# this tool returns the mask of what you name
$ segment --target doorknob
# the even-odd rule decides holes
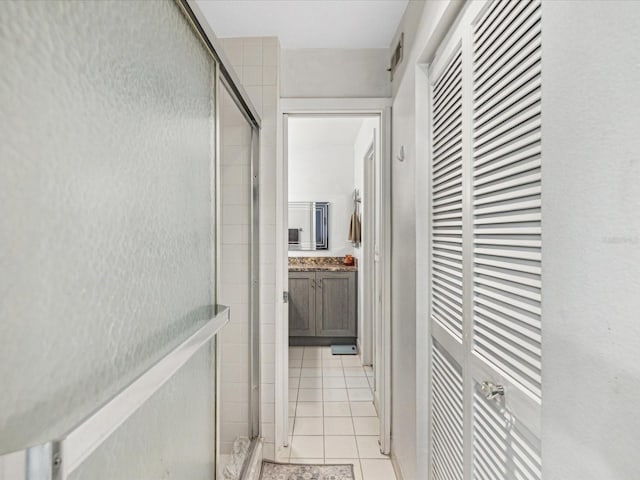
[[[490,400],[495,398],[498,396],[504,396],[505,392],[504,393],[504,388],[501,384],[500,386],[488,381],[484,381],[481,386],[481,389],[485,396],[485,398]]]

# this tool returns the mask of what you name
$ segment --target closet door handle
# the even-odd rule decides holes
[[[484,394],[486,399],[490,400],[495,398],[499,396],[503,397],[505,393],[503,385],[497,385],[488,381],[484,381],[481,386],[481,390]]]
[[[315,280],[312,280],[311,283],[312,288],[316,289],[314,288],[316,287]]]

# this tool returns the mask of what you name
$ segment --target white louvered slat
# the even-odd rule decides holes
[[[503,129],[495,135],[488,139],[484,139],[478,140],[478,144],[474,151],[474,156],[481,157],[492,152],[501,151],[505,147],[509,147],[513,141],[520,140],[530,134],[539,131],[540,115],[536,115],[532,114],[532,116],[523,120],[511,126],[507,129]]]
[[[511,78],[504,79],[496,84],[492,84],[491,89],[487,91],[487,96],[481,98],[476,96],[476,107],[474,113],[474,118],[480,123],[484,122],[490,110],[496,106],[496,103],[515,101],[530,94],[530,90],[535,88],[535,84],[529,89],[523,87],[523,85],[531,85],[531,81],[539,77],[541,70],[541,63],[534,57],[525,57],[523,63],[518,64],[517,68],[510,76]],[[501,95],[496,98],[495,93],[499,90]]]
[[[431,412],[432,426],[431,433],[433,449],[432,447],[431,467],[433,473],[432,480],[454,480],[463,478],[463,446],[464,442],[463,419],[464,406],[463,395],[463,381],[461,369],[445,352],[443,348],[435,341],[432,350],[431,375],[432,395]]]
[[[474,423],[473,438],[474,443],[473,464],[473,479],[478,480],[541,480],[540,442],[515,418],[505,414],[496,402],[488,401],[476,390],[473,399],[473,419]]]
[[[462,148],[462,61],[461,52],[457,51],[434,86],[433,99],[432,202],[432,283],[433,287],[432,302],[432,318],[442,326],[461,343],[462,339]]]
[[[513,99],[514,103],[504,106],[501,112],[495,114],[496,115],[482,123],[477,122],[475,131],[478,142],[485,135],[495,137],[500,133],[514,128],[530,117],[541,113],[540,103],[541,97],[539,89],[531,92],[518,98]]]
[[[476,154],[474,161],[474,166],[478,167],[482,165],[487,165],[497,160],[502,160],[522,151],[524,149],[535,147],[537,142],[541,139],[540,133],[538,131],[535,135],[531,135],[528,137],[514,141],[510,144],[491,152],[486,153],[486,155],[480,157]]]
[[[528,5],[518,13],[517,20],[506,26],[502,29],[500,35],[493,41],[475,49],[475,55],[476,61],[474,67],[475,74],[478,84],[483,83],[486,79],[493,78],[498,72],[502,73],[507,71],[513,60],[523,52],[527,52],[529,47],[536,44],[535,38],[540,30],[540,19],[537,11],[538,5],[534,2],[520,2]]]
[[[541,69],[540,0],[518,2],[495,1],[477,24],[474,34],[473,75],[474,102],[472,191],[473,195],[473,311],[472,348],[474,355],[536,400],[541,400],[541,235]],[[474,455],[474,477],[480,479],[539,479],[527,469],[520,471],[515,464],[508,464],[514,471],[506,471],[507,465],[497,452],[504,452],[500,416],[491,416],[483,402],[474,413],[478,439],[494,442],[495,451],[481,443]]]
[[[541,71],[541,67],[539,58],[530,55],[518,63],[518,58],[514,59],[515,64],[512,69],[507,75],[497,78],[478,87],[475,92],[475,117],[480,118],[486,115],[488,110],[495,107],[496,99],[496,95],[499,95],[499,101],[501,102],[510,100],[515,93],[523,86],[539,77]],[[527,92],[520,91],[519,93],[523,94]]]
[[[505,8],[501,8],[496,4],[498,14],[494,15],[490,12],[487,12],[486,18],[490,19],[485,28],[476,28],[476,50],[479,56],[483,56],[488,52],[495,51],[505,40],[509,38],[505,33],[514,28],[514,21],[523,17],[522,13],[531,6],[526,2],[523,1],[519,2],[513,2]]]

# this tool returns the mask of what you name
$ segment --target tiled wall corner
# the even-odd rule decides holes
[[[276,227],[276,125],[279,97],[279,73],[280,47],[278,39],[274,37],[259,38],[232,38],[222,40],[226,53],[251,100],[262,120],[260,151],[260,301],[261,367],[261,406],[262,418],[261,429],[264,440],[264,458],[275,459],[275,319],[276,297],[275,285]]]

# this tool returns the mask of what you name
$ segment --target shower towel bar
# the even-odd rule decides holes
[[[64,480],[75,469],[170,379],[200,348],[211,340],[229,321],[229,307],[221,305],[211,306],[213,310],[211,317],[203,326],[152,366],[144,373],[102,406],[88,418],[60,438],[16,452],[0,456],[0,464],[11,479],[22,480]]]

